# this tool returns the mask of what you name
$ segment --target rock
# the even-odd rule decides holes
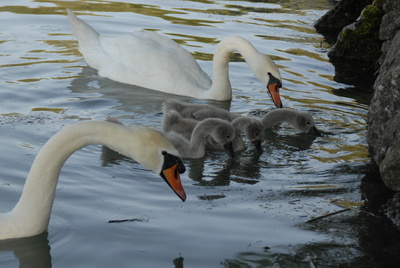
[[[316,22],[314,26],[318,32],[324,35],[328,42],[332,44],[336,42],[337,37],[344,27],[354,22],[359,16],[361,12],[367,5],[371,4],[373,0],[343,0],[338,2],[334,8],[329,11]]]
[[[400,1],[395,1],[389,0],[391,1],[386,1],[383,5],[383,9],[385,13],[382,19],[380,29],[379,38],[384,42],[382,46],[382,53],[380,63],[385,59],[387,51],[388,51],[391,44],[391,41],[395,36],[398,31],[400,31]]]
[[[400,182],[399,178],[400,170],[400,139],[397,139],[391,143],[389,148],[387,149],[385,158],[382,161],[380,165],[380,170],[381,176],[384,181],[386,186],[391,189],[395,191],[400,191]],[[397,127],[400,127],[398,124]]]
[[[387,0],[383,6],[383,10],[386,12],[382,19],[380,31],[380,37],[384,42],[382,48],[382,55],[380,59],[381,65],[379,70],[379,74],[374,85],[374,92],[368,116],[368,128],[367,139],[369,146],[369,150],[373,161],[379,168],[382,179],[386,186],[395,191],[400,191],[400,90],[400,1],[392,0]]]
[[[385,157],[387,149],[390,147],[390,143],[397,139],[397,132],[400,132],[400,115],[399,115],[400,99],[400,30],[391,42],[390,47],[383,62],[379,70],[379,74],[374,85],[374,93],[371,101],[369,114],[368,115],[368,129],[367,138],[370,153],[375,163],[379,166],[382,161]],[[399,181],[400,179],[400,168],[399,170]]]
[[[362,11],[359,19],[355,22],[343,28],[338,37],[337,41],[328,54],[329,58],[333,61],[338,58],[344,58],[352,60],[355,59],[370,62],[377,62],[381,54],[381,48],[382,42],[379,38],[379,31],[382,18],[384,13],[383,10],[383,0],[375,0],[373,4],[369,5]]]
[[[393,117],[386,121],[379,129],[382,133],[377,133],[377,129],[368,131],[368,141],[371,142],[372,138],[375,138],[374,143],[370,143],[370,150],[372,150],[373,158],[376,164],[379,165],[380,175],[382,180],[389,189],[396,191],[400,191],[400,110],[398,110]],[[370,112],[369,118],[382,119],[390,116],[389,114],[381,111],[379,115],[374,112]],[[378,124],[371,124],[370,127],[373,128]],[[396,95],[400,95],[398,91]],[[399,103],[399,99],[397,96],[397,100]],[[384,106],[382,110],[385,110]],[[375,133],[375,136],[371,135]]]
[[[378,171],[383,182],[389,189],[400,192],[400,48],[400,0],[343,0],[333,10],[319,20],[315,26],[317,30],[344,27],[338,37],[337,41],[328,55],[335,66],[335,81],[356,84],[354,77],[358,77],[367,82],[373,84],[373,94],[368,115],[368,126],[367,139],[372,162]],[[349,16],[350,4],[356,5],[356,1],[358,5],[354,8],[364,8],[359,18]],[[341,20],[344,15],[345,27],[333,20]],[[375,70],[379,70],[376,78]]]
[[[382,41],[379,37],[380,24],[384,13],[383,9],[383,5],[386,0],[343,0],[335,6],[335,8],[323,16],[315,25],[317,31],[330,29],[331,33],[340,29],[340,34],[334,38],[336,42],[332,48],[328,53],[330,60],[335,67],[335,81],[354,85],[365,90],[372,91],[372,86],[376,78],[376,71],[379,66],[379,59],[381,56],[381,51]],[[324,33],[325,38],[330,42],[328,35]]]
[[[389,200],[385,209],[385,213],[388,218],[395,224],[398,229],[400,229],[400,192],[398,193],[396,193],[391,200]]]

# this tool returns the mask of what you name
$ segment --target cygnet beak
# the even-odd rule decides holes
[[[261,144],[261,140],[257,139],[255,140],[252,141],[252,142],[256,149],[257,153],[260,153],[260,155],[263,151]]]
[[[226,143],[225,142],[224,147],[227,153],[230,157],[235,157],[234,148],[233,150],[233,145],[232,141]]]
[[[313,127],[312,126],[308,132],[310,134],[315,135],[313,136],[318,136],[318,137],[322,136],[321,132],[314,126]]]

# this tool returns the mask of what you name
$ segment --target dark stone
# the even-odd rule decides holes
[[[369,211],[385,209],[386,214],[400,230],[400,0],[360,0],[344,0],[318,21],[315,26],[318,31],[340,32],[334,46],[328,55],[331,61],[335,66],[335,81],[356,85],[364,81],[366,87],[373,84],[373,94],[368,115],[368,126],[367,138],[371,160],[372,171],[362,181],[361,190],[366,200],[365,207]],[[348,9],[357,10],[357,15],[349,16]],[[349,7],[350,3],[357,6]]]
[[[353,59],[353,60],[338,58],[331,62],[335,67],[335,72],[334,81],[347,84],[354,85],[356,89],[362,90],[366,92],[373,92],[373,85],[376,79],[377,75],[376,70],[377,72],[378,64],[374,62],[358,60]]]
[[[367,139],[369,146],[369,150],[373,160],[379,167],[386,156],[389,149],[392,153],[396,152],[400,154],[398,144],[393,142],[398,140],[400,133],[400,48],[400,30],[391,42],[391,45],[379,70],[379,74],[374,85],[374,93],[371,101],[370,110],[368,116],[368,128]],[[392,172],[397,172],[398,182],[400,186],[400,164],[397,164],[398,168]],[[385,163],[385,174],[393,174],[387,170],[389,163]],[[386,177],[382,175],[382,180],[386,183]],[[388,185],[394,185],[392,181]],[[399,192],[400,188],[396,187]]]
[[[316,22],[314,26],[318,32],[324,35],[329,44],[335,44],[338,35],[342,30],[346,26],[356,21],[359,16],[361,12],[365,7],[373,2],[373,0],[343,0],[338,2],[334,8],[329,11]]]
[[[391,41],[400,30],[400,1],[393,1],[389,0],[391,1],[386,1],[383,5],[383,9],[385,13],[382,19],[381,23],[379,36],[382,41],[384,41],[382,48],[381,63],[385,59],[387,51],[388,51],[391,44]]]
[[[379,170],[383,181],[388,188],[400,192],[400,52],[400,0],[343,0],[316,23],[316,29],[342,29],[335,44],[328,54],[331,61],[335,66],[335,81],[361,86],[368,89],[373,84],[374,91],[368,116],[368,128],[367,139],[372,160]],[[350,10],[359,12],[350,16]]]
[[[400,191],[400,182],[399,178],[400,172],[400,139],[397,139],[390,143],[390,147],[387,149],[385,158],[381,161],[380,168],[381,175],[384,179],[385,184],[387,187],[396,191]],[[400,129],[400,124],[397,124],[397,129]]]
[[[315,27],[317,31],[323,34],[329,43],[336,43],[328,53],[328,55],[335,68],[335,75],[334,80],[342,83],[351,84],[372,92],[372,86],[376,78],[376,72],[379,67],[379,59],[382,54],[381,50],[382,44],[379,33],[381,21],[384,14],[383,7],[385,0],[342,0],[330,11],[328,12],[316,22]],[[390,35],[390,31],[385,35]],[[386,18],[391,19],[392,17]]]
[[[367,6],[361,13],[360,19],[353,23],[343,28],[338,37],[337,41],[328,54],[329,58],[333,61],[338,58],[354,60],[353,59],[370,62],[377,62],[381,54],[381,48],[382,42],[379,38],[379,34],[380,26],[383,14],[383,0],[375,0],[373,4]]]
[[[400,192],[397,192],[393,197],[393,198],[389,200],[385,209],[385,213],[388,218],[394,223],[396,227],[400,230]]]

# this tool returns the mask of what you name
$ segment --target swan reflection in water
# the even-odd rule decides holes
[[[49,235],[47,231],[35,236],[24,238],[6,240],[0,241],[0,255],[3,252],[12,252],[17,260],[19,264],[14,267],[25,268],[39,267],[42,268],[52,268],[52,262],[51,249],[48,237]],[[184,258],[180,256],[171,260],[175,268],[184,268],[183,264]]]
[[[83,67],[81,72],[78,77],[72,79],[71,84],[68,88],[73,93],[79,94],[75,96],[81,101],[85,99],[85,94],[91,94],[91,95],[87,97],[88,101],[92,99],[95,101],[97,99],[107,99],[116,100],[117,104],[108,108],[132,114],[142,121],[149,114],[154,115],[156,110],[161,121],[162,116],[161,111],[162,103],[167,99],[173,98],[177,100],[185,101],[191,98],[166,93],[147,89],[139,86],[124,84],[97,75],[97,71],[90,67]],[[231,101],[224,101],[202,100],[201,103],[210,104],[222,108],[229,111],[231,107]],[[96,94],[99,96],[93,96],[92,94]]]
[[[6,240],[0,241],[0,253],[8,251],[12,252],[17,260],[18,258],[19,266],[21,268],[26,268],[35,267],[48,268],[52,267],[49,241],[48,238],[48,232],[47,231],[35,236],[24,238]]]

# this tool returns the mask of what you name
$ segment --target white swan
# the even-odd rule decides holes
[[[234,157],[234,148],[232,142],[235,137],[235,131],[232,125],[228,122],[224,120],[216,118],[209,118],[199,122],[194,120],[182,118],[176,111],[171,111],[168,113],[164,114],[163,121],[163,126],[169,126],[163,128],[163,134],[175,147],[179,152],[183,158],[201,158],[205,156],[207,140],[211,138],[219,147],[224,148],[231,157]],[[187,124],[182,124],[182,120],[188,121]]]
[[[262,84],[267,87],[274,103],[278,108],[283,107],[278,90],[282,85],[282,80],[278,68],[271,58],[261,53],[248,41],[238,36],[229,36],[222,40],[217,47],[213,60],[213,82],[202,69],[190,53],[168,38],[151,31],[143,31],[117,36],[111,36],[101,35],[89,25],[80,19],[71,11],[67,8],[68,18],[79,44],[79,49],[88,65],[97,70],[99,75],[120,82],[169,93],[203,99],[228,100],[232,99],[232,90],[229,78],[228,66],[230,53],[237,51],[241,54]]]
[[[64,163],[73,152],[90,144],[102,144],[135,160],[145,167],[159,174],[183,201],[187,198],[182,186],[179,173],[183,173],[185,169],[178,152],[165,138],[156,131],[148,128],[142,127],[129,128],[107,122],[87,121],[73,124],[61,130],[48,141],[39,152],[34,161],[28,176],[20,199],[14,208],[8,213],[0,214],[0,240],[33,236],[42,233],[47,228],[49,221],[59,174]]]

